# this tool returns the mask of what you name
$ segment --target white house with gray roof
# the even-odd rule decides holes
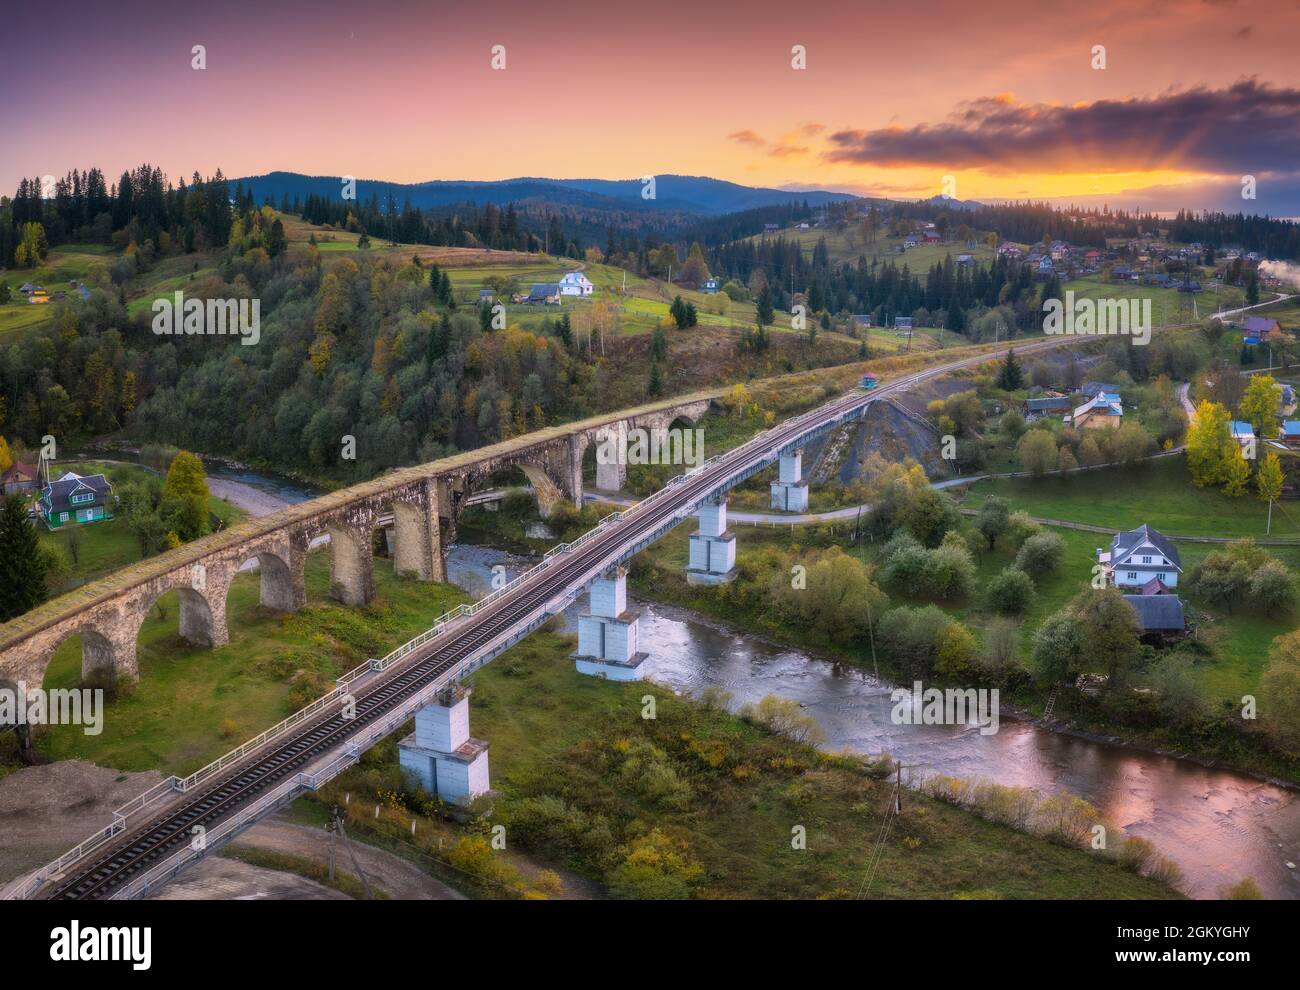
[[[1178,551],[1168,539],[1145,524],[1138,528],[1117,534],[1112,542],[1109,552],[1098,550],[1098,559],[1111,583],[1120,588],[1141,588],[1153,579],[1157,579],[1168,588],[1175,588],[1182,570]]]

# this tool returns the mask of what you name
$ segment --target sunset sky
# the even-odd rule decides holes
[[[402,181],[536,176],[626,178],[665,173],[710,175],[752,185],[830,188],[906,198],[933,196],[951,174],[958,199],[1049,198],[1165,209],[1211,207],[1300,216],[1300,0],[1094,0],[1090,3],[923,0],[839,3],[517,2],[290,2],[123,2],[12,6],[0,42],[0,191],[11,196],[18,179],[99,165],[112,183],[125,168],[148,160],[173,178],[222,169],[230,177],[281,170]],[[1242,175],[1257,177],[1258,199],[1241,200]],[[191,47],[206,46],[207,69],[191,69]],[[490,68],[493,45],[506,46],[506,70]],[[791,68],[793,45],[806,47],[807,69]],[[1093,69],[1093,45],[1106,46],[1106,69]]]

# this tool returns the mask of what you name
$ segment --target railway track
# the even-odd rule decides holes
[[[674,497],[633,507],[605,532],[496,603],[460,622],[381,674],[355,698],[355,713],[345,719],[341,703],[250,754],[246,760],[195,788],[151,819],[126,830],[123,835],[96,849],[52,879],[36,896],[52,899],[95,899],[111,897],[121,886],[168,859],[192,839],[197,827],[210,831],[266,791],[338,747],[478,651],[529,620],[536,610],[568,592],[584,575],[617,559],[622,549],[650,535],[687,505],[696,505],[741,472],[771,458],[774,453],[826,423],[860,410],[873,401],[902,392],[925,380],[997,358],[1006,348],[933,367],[864,392],[835,400],[777,426],[715,460],[677,484]],[[1032,342],[1016,349],[1023,355],[1082,339],[1071,337]]]

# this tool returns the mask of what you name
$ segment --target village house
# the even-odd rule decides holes
[[[1282,423],[1280,437],[1281,441],[1289,447],[1296,448],[1300,448],[1300,420],[1287,420]]]
[[[873,322],[871,314],[853,314],[852,321],[855,326],[860,329],[871,329]]]
[[[1180,554],[1170,541],[1158,532],[1144,524],[1136,529],[1119,533],[1113,538],[1109,551],[1097,550],[1097,557],[1109,583],[1120,588],[1142,589],[1156,578],[1164,589],[1175,588],[1181,571]]]
[[[536,304],[559,305],[561,301],[561,289],[557,283],[538,283],[533,285],[528,295],[524,301],[530,304]]]
[[[720,291],[719,282],[717,278],[710,278],[705,281],[701,287],[701,290],[706,294],[715,294]]]
[[[0,493],[7,495],[24,494],[37,490],[39,474],[37,468],[16,460],[7,470],[0,474]]]
[[[28,295],[28,303],[33,304],[48,304],[50,300],[49,296],[45,289],[36,285]]]
[[[904,332],[910,336],[913,329],[913,321],[912,317],[895,317],[893,329],[897,332]]]
[[[764,233],[774,233],[780,230],[780,225],[776,223],[764,223]]]
[[[1085,399],[1092,399],[1104,393],[1118,398],[1120,391],[1120,387],[1114,384],[1090,381],[1083,383],[1080,391]]]
[[[1116,395],[1102,394],[1075,408],[1070,415],[1069,423],[1076,429],[1087,429],[1117,427],[1122,424],[1123,411],[1121,399]]]
[[[1124,594],[1124,600],[1136,611],[1142,641],[1155,644],[1165,639],[1180,636],[1186,631],[1186,621],[1182,601],[1176,594]]]
[[[970,266],[975,261],[971,254],[964,253],[958,255],[956,259],[956,265],[960,267]]]
[[[558,284],[560,295],[577,296],[590,296],[594,290],[594,286],[582,272],[569,272],[564,275]]]
[[[1257,441],[1252,423],[1243,421],[1233,420],[1230,425],[1231,438],[1246,450]]]
[[[1010,242],[1005,242],[1000,245],[998,251],[999,255],[1005,258],[1014,260],[1022,254],[1020,247]]]
[[[478,296],[480,303],[488,302],[492,302],[495,297],[492,289],[488,288],[481,288]]]
[[[1285,339],[1285,335],[1278,321],[1270,318],[1254,316],[1249,316],[1242,323],[1243,342],[1248,343],[1273,342],[1279,342]]]
[[[1067,396],[1045,396],[1024,400],[1024,417],[1027,422],[1032,422],[1049,415],[1063,415],[1071,412],[1071,399]]]
[[[81,476],[73,472],[67,472],[60,478],[46,485],[42,492],[39,504],[39,511],[48,528],[55,530],[69,524],[80,524],[113,518],[111,503],[115,501],[111,485],[104,475]]]

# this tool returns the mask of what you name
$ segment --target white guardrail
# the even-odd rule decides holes
[[[548,551],[540,563],[520,573],[515,579],[472,604],[462,604],[435,619],[430,628],[379,659],[372,659],[337,678],[334,690],[185,778],[171,776],[115,811],[110,824],[3,894],[3,899],[26,899],[64,870],[127,829],[128,819],[167,796],[183,793],[239,761],[348,696],[348,685],[369,674],[379,672],[402,660],[446,631],[448,624],[475,615],[555,565],[556,561],[603,535],[610,524],[644,512],[675,492],[679,485],[724,459],[762,446],[769,441],[762,433],[723,454],[716,455],[687,473],[671,478],[663,488],[624,510],[603,517],[597,525],[573,542],[560,544]],[[311,776],[301,772],[208,833],[208,844],[240,829],[280,801],[294,788],[314,788],[353,762],[363,745],[349,741],[349,755],[333,762],[348,761],[334,770],[324,769]],[[409,717],[453,677],[461,674],[468,661],[468,657],[358,736],[367,745]],[[180,866],[175,857],[121,888],[125,891],[143,891],[165,871],[169,877]],[[796,416],[782,425],[788,427],[824,417],[829,410],[824,407]],[[779,447],[764,452],[775,461]],[[184,861],[203,856],[203,850],[190,850],[195,854]],[[379,726],[387,727],[376,735]]]

